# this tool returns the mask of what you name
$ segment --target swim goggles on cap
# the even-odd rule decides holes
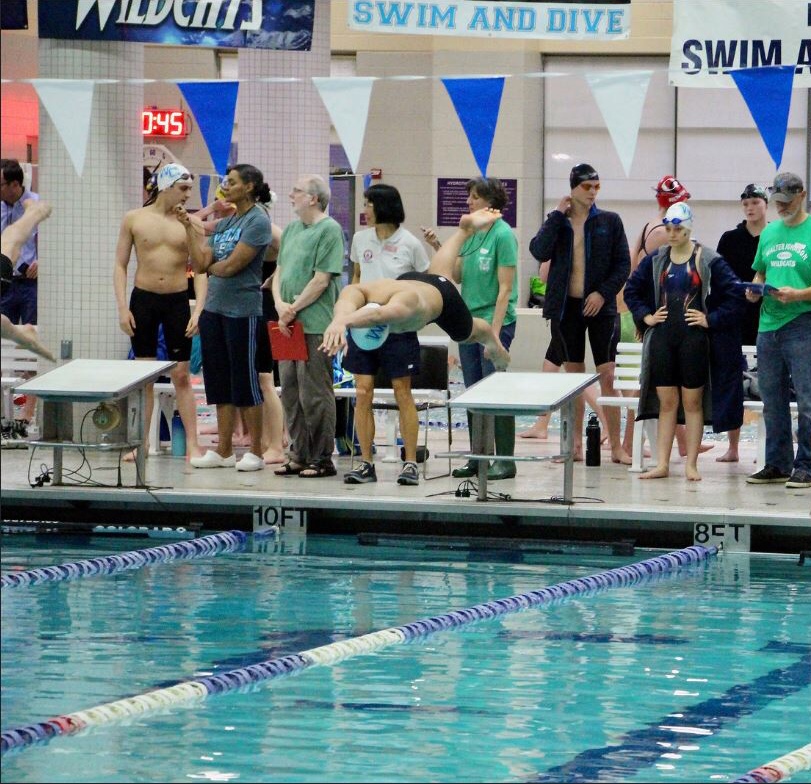
[[[688,223],[692,221],[687,218],[682,218],[676,217],[670,219],[666,218],[662,218],[662,222],[665,226],[670,225],[678,226],[684,223]]]
[[[759,198],[767,200],[767,193],[765,188],[755,185],[748,185],[740,195],[740,200],[751,198]]]

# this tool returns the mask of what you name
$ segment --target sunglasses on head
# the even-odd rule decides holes
[[[663,224],[666,226],[671,225],[678,226],[688,221],[688,219],[684,219],[676,217],[671,219],[663,218]]]

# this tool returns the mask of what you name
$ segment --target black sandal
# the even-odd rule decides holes
[[[293,461],[289,460],[279,468],[274,470],[274,475],[279,476],[297,476],[309,466],[299,465]]]
[[[299,474],[300,478],[316,478],[331,477],[336,475],[337,471],[331,460],[323,463],[312,463],[303,468]],[[309,473],[304,473],[306,471]]]

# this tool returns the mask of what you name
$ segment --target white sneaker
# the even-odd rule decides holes
[[[227,457],[220,456],[216,451],[209,450],[201,457],[191,457],[190,462],[191,466],[195,468],[233,468],[236,464],[236,459],[234,453]]]
[[[240,460],[236,464],[236,471],[254,471],[263,470],[265,466],[264,459],[250,452],[246,452]]]

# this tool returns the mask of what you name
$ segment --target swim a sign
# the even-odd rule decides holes
[[[811,2],[803,0],[673,0],[674,19],[670,61],[670,84],[682,87],[734,87],[730,71],[777,66],[794,66],[794,88],[811,88]]]
[[[630,0],[568,0],[561,2],[546,0],[536,2],[475,2],[471,0],[457,0],[453,2],[382,2],[378,0],[351,0],[348,4],[348,27],[353,30],[374,33],[393,33],[465,37],[603,40],[624,39],[630,37],[631,5]]]
[[[282,4],[271,0],[38,0],[39,38],[142,42],[146,43],[248,48],[309,50],[311,46],[315,0],[291,0]]]

